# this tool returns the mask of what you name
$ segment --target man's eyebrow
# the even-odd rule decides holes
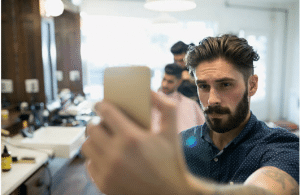
[[[232,81],[230,82],[236,81],[236,80],[232,78],[229,78],[225,77],[227,78],[222,78],[215,81],[216,82],[225,82]],[[206,80],[197,80],[196,83],[199,84],[207,83]]]
[[[231,81],[232,82],[233,81],[237,81],[235,79],[231,78],[224,78],[216,80],[216,82],[220,82]]]
[[[196,80],[197,85],[198,84],[202,84],[207,82],[204,80]]]

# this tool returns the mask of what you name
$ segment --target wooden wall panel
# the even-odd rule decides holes
[[[22,14],[26,15],[30,14],[34,14],[36,12],[34,11],[36,7],[36,2],[31,0],[19,0],[19,4],[21,8],[19,13],[22,15]]]
[[[2,93],[2,99],[5,99],[12,103],[18,102],[18,98],[21,94],[19,88],[20,81],[18,77],[18,69],[19,63],[18,65],[19,58],[18,60],[19,55],[15,52],[19,49],[19,44],[17,43],[16,20],[16,6],[12,5],[12,0],[2,0],[1,3],[1,60],[1,79],[9,79],[13,81],[13,93]]]
[[[6,98],[6,99],[14,101],[14,102],[17,101],[15,97],[17,87],[16,82],[16,76],[15,78],[16,72],[15,60],[14,49],[13,39],[12,28],[12,22],[2,17],[2,21],[1,26],[2,30],[1,37],[1,77],[3,79],[9,79],[13,81],[13,93],[2,94],[2,97]]]
[[[41,44],[41,30],[36,30],[35,30],[37,25],[41,29],[40,17],[38,21],[29,17],[20,21],[21,33],[20,32],[22,47],[21,51],[23,63],[22,64],[22,68],[20,68],[21,73],[24,77],[24,79],[38,79],[39,83],[39,93],[35,94],[31,94],[25,93],[27,102],[32,99],[30,98],[35,98],[35,101],[40,102],[45,102],[44,81],[44,74],[42,56],[41,49],[42,51]],[[24,88],[25,90],[25,81],[23,83]]]
[[[65,10],[61,16],[55,18],[55,31],[57,51],[57,70],[63,71],[63,81],[58,82],[58,89],[59,91],[65,88],[69,88],[74,94],[83,94],[82,73],[82,66],[80,50],[81,45],[80,28],[80,17],[79,13],[75,13]],[[69,72],[75,70],[79,71],[80,75],[80,79],[77,81],[70,81]]]

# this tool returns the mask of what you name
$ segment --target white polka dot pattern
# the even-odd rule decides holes
[[[251,118],[241,133],[220,152],[216,146],[214,146],[209,136],[209,130],[206,124],[189,129],[181,133],[182,139],[182,143],[187,164],[190,170],[194,175],[216,181],[222,183],[242,183],[254,172],[261,167],[268,166],[274,166],[288,173],[299,183],[299,138],[295,135],[282,128],[269,128],[264,122],[260,121],[251,113]]]

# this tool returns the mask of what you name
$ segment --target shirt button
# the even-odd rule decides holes
[[[214,161],[217,162],[218,162],[218,158],[214,158]]]

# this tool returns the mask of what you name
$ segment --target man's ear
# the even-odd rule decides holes
[[[249,77],[248,82],[248,91],[249,97],[253,96],[256,92],[258,88],[258,77],[257,75],[253,75]]]

